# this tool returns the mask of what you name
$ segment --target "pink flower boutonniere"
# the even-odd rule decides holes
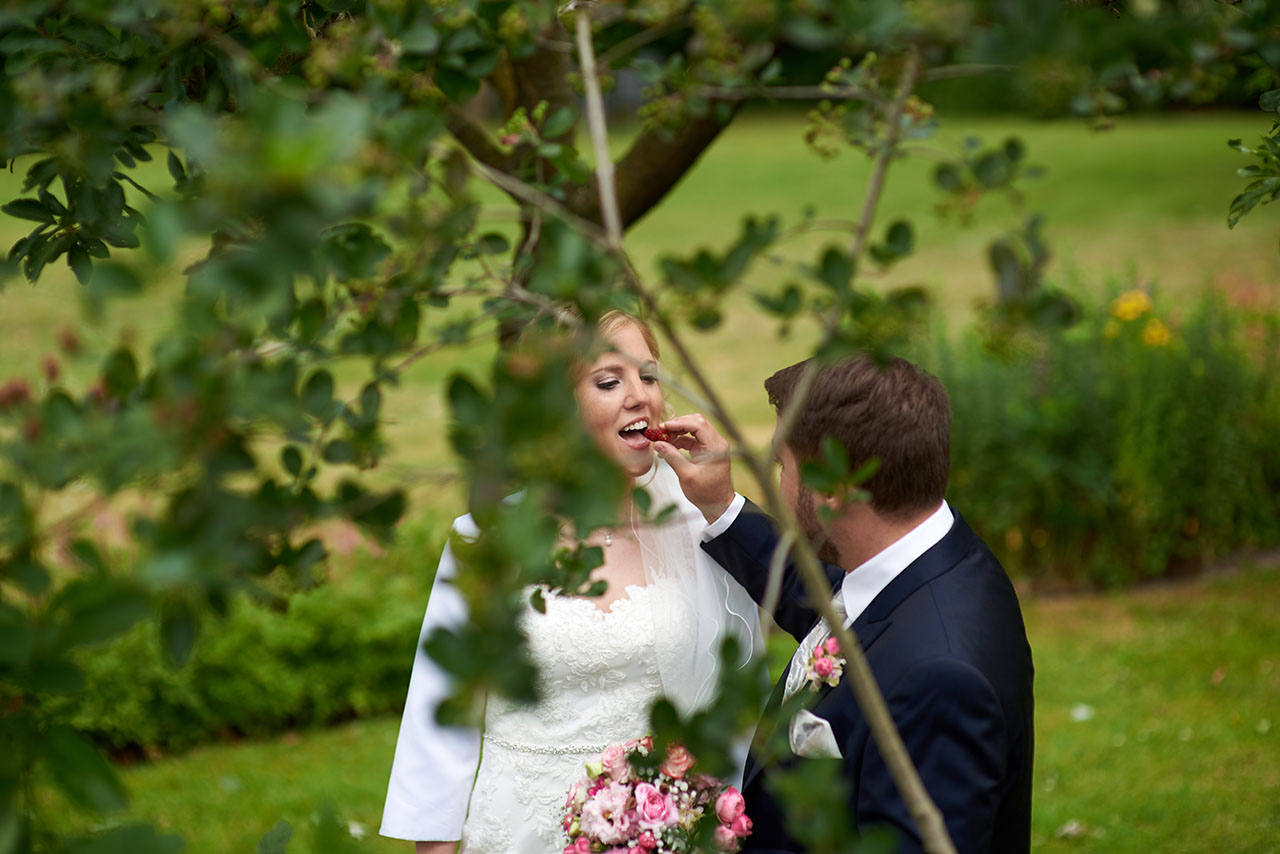
[[[830,637],[817,646],[805,665],[805,678],[811,691],[818,691],[820,683],[833,687],[837,685],[842,676],[846,659],[841,655],[838,641],[835,637]]]

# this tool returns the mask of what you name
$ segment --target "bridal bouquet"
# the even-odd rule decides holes
[[[586,764],[587,775],[570,788],[564,810],[563,827],[570,841],[562,854],[673,854],[692,851],[697,825],[706,816],[714,815],[717,822],[714,834],[715,845],[723,851],[734,852],[751,830],[751,819],[745,815],[742,795],[734,788],[711,776],[691,773],[695,758],[681,745],[671,745],[662,763],[655,769],[632,768],[627,758],[634,752],[647,756],[653,748],[650,737],[608,746],[598,760]]]

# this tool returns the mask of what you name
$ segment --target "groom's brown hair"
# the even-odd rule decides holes
[[[842,361],[816,367],[818,374],[785,442],[798,461],[819,458],[822,438],[830,435],[844,446],[853,470],[874,457],[880,460],[879,470],[861,486],[871,494],[871,506],[879,515],[902,519],[937,507],[945,495],[950,470],[950,405],[946,390],[936,378],[901,357],[879,362],[865,353]],[[785,410],[808,365],[809,359],[778,371],[764,382],[770,402],[780,415]]]

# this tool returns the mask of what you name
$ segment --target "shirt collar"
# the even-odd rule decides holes
[[[954,516],[945,499],[936,511],[905,535],[851,571],[846,572],[841,589],[846,611],[846,626],[851,625],[894,578],[943,538],[953,526]]]

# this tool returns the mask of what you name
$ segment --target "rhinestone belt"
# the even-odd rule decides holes
[[[533,754],[548,755],[600,754],[610,745],[590,746],[568,746],[560,747],[527,745],[510,742],[485,733],[482,738],[488,742],[508,750]]]

